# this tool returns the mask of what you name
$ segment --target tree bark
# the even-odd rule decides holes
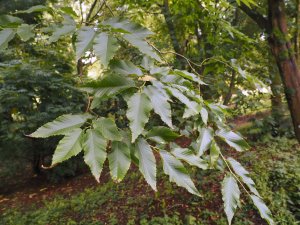
[[[277,68],[274,63],[270,55],[269,64],[269,75],[271,82],[270,86],[272,94],[271,95],[271,114],[274,120],[274,122],[272,125],[272,135],[277,137],[278,133],[278,129],[282,123],[284,116],[284,105],[282,99],[282,83],[280,75]]]
[[[171,13],[169,8],[169,4],[168,0],[164,0],[162,8],[162,13],[164,16],[171,40],[173,48],[176,53],[182,54],[182,53],[179,42],[177,38],[175,30],[175,26],[173,22]],[[176,56],[176,63],[177,63],[179,68],[182,69],[184,69],[185,65],[185,61],[181,56],[177,55]]]
[[[231,79],[229,89],[224,99],[223,104],[224,105],[228,105],[231,99],[233,93],[234,85],[235,87],[235,82],[236,72],[233,70],[231,77]]]
[[[300,42],[299,44],[300,40],[299,41],[300,37],[300,0],[296,0],[296,6],[297,10],[296,15],[296,30],[294,40],[295,44],[294,42],[295,48],[295,54],[297,61],[299,67],[300,65]]]
[[[268,13],[269,23],[272,29],[272,30],[268,39],[271,49],[272,53],[275,58],[285,90],[285,93],[289,108],[293,122],[294,129],[296,138],[300,143],[300,72],[298,68],[295,56],[292,48],[291,43],[288,37],[287,23],[286,19],[285,10],[284,0],[268,0]]]
[[[266,18],[253,9],[248,8],[245,4],[241,4],[240,8],[251,18],[256,22],[259,27],[266,31],[269,36],[268,41],[270,47],[273,55],[276,61],[283,84],[285,93],[293,123],[295,135],[300,144],[300,74],[299,69],[297,65],[297,61],[291,45],[291,42],[288,37],[287,20],[286,22],[285,7],[284,0],[268,0],[268,18]]]

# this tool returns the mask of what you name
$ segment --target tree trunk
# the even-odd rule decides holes
[[[275,63],[270,58],[269,63],[269,75],[271,82],[270,86],[272,94],[271,95],[271,114],[273,118],[275,123],[273,124],[272,125],[272,135],[274,136],[278,136],[278,129],[282,123],[284,116],[284,105],[282,99],[282,83],[280,75],[278,71],[278,69]]]
[[[164,16],[171,40],[173,48],[176,53],[182,54],[179,42],[176,36],[175,28],[174,24],[172,20],[172,16],[169,8],[169,4],[168,0],[164,0],[164,2],[162,8],[162,12]],[[176,63],[179,68],[180,69],[184,69],[185,65],[185,59],[178,55],[176,55]]]
[[[290,41],[288,38],[287,22],[286,20],[284,6],[284,0],[268,0],[269,12],[269,23],[272,29],[271,30],[270,36],[268,39],[272,52],[275,58],[284,87],[286,97],[291,115],[293,122],[294,129],[296,137],[300,143],[300,74]]]
[[[296,6],[297,10],[296,15],[296,30],[294,40],[295,44],[294,42],[295,53],[298,65],[299,67],[300,65],[300,42],[299,44],[300,40],[299,41],[300,37],[300,0],[296,0]]]
[[[224,99],[223,104],[224,105],[228,105],[231,99],[233,92],[233,91],[235,84],[236,71],[233,70],[232,72],[231,79],[228,92],[227,93]]]

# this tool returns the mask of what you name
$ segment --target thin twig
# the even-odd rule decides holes
[[[106,0],[104,0],[104,3],[105,5],[109,10],[113,17],[114,16],[115,16],[111,8],[107,3]]]

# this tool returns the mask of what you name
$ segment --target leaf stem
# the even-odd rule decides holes
[[[220,150],[220,154],[223,160],[230,172],[234,177],[240,184],[246,193],[250,196],[251,196],[251,195],[244,185],[232,170],[228,163],[226,159],[221,152]]]

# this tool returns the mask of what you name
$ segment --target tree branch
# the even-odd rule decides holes
[[[242,3],[238,6],[246,15],[247,15],[262,29],[270,33],[271,29],[270,23],[269,22],[267,18],[266,18],[254,9],[250,9],[249,7]]]

